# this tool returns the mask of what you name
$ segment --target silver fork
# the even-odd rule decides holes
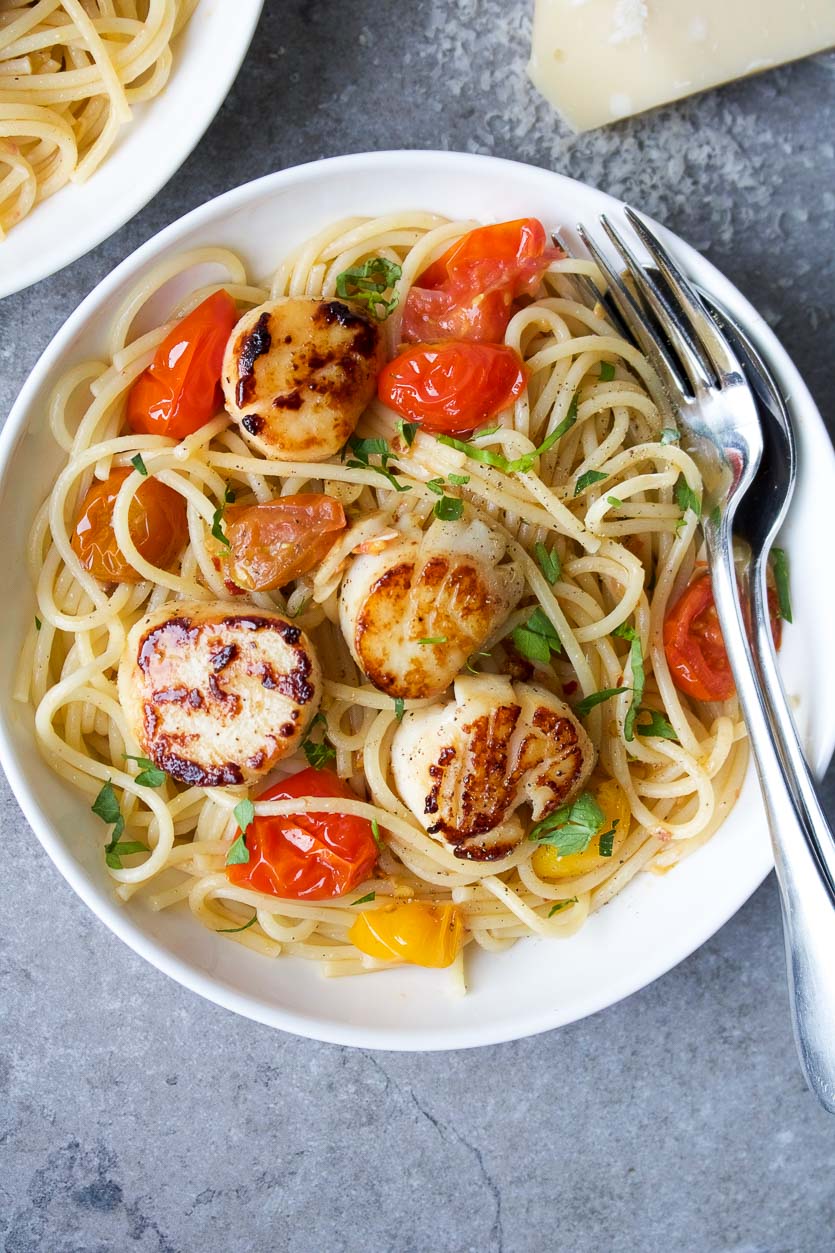
[[[604,215],[599,221],[632,281],[628,286],[587,230],[579,225],[579,235],[604,276],[620,329],[644,351],[657,370],[670,403],[681,419],[689,450],[699,464],[704,478],[703,527],[716,604],[766,806],[781,897],[793,1026],[800,1060],[807,1081],[826,1109],[835,1113],[835,840],[818,800],[776,665],[767,604],[766,573],[768,553],[787,510],[795,479],[794,442],[790,422],[777,388],[743,330],[717,308],[715,317],[664,246],[641,218],[627,207],[626,218],[654,265],[641,263],[631,245]],[[752,628],[748,636],[734,564],[733,533],[748,540],[753,553],[745,592]],[[764,402],[759,409],[748,379],[757,382]],[[605,300],[594,284],[585,285],[597,301]]]

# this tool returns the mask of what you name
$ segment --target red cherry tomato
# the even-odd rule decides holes
[[[112,525],[113,510],[119,490],[132,470],[127,467],[114,469],[105,481],[95,481],[83,501],[71,540],[71,546],[86,570],[102,581],[121,583],[138,583],[144,577],[130,565],[118,547]],[[149,477],[141,483],[130,504],[128,511],[128,526],[131,539],[145,560],[160,568],[167,569],[185,544],[188,537],[185,500],[180,494],[153,477]]]
[[[330,495],[319,493],[300,493],[253,505],[228,505],[224,515],[225,531],[230,547],[224,559],[228,575],[236,584],[251,590],[268,590],[280,587],[310,570],[322,560],[347,524],[343,506]]]
[[[304,815],[256,817],[246,832],[245,840],[249,853],[249,862],[227,866],[227,876],[234,884],[286,899],[322,900],[339,897],[351,891],[369,877],[377,859],[377,848],[369,821],[349,814],[313,813]],[[308,768],[280,782],[261,795],[260,800],[296,798],[302,796],[333,797],[357,800],[355,793],[331,770]]]
[[[723,639],[709,575],[705,573],[696,575],[674,606],[667,613],[663,633],[666,658],[676,687],[685,694],[702,701],[720,701],[729,699],[735,692],[735,686]],[[781,641],[781,627],[776,592],[769,586],[768,601],[773,638],[778,649]]]
[[[180,440],[199,429],[222,408],[221,371],[225,347],[237,319],[235,303],[226,291],[220,290],[206,299],[176,325],[158,347],[153,362],[137,379],[128,396],[127,421],[134,432],[162,435]]]
[[[561,250],[547,247],[547,236],[540,220],[529,218],[478,228],[466,234],[420,275],[407,297],[404,307],[402,333],[407,341],[429,341],[447,338],[497,342],[502,340],[516,299],[535,290],[550,261],[563,257]]]
[[[438,344],[421,344],[407,350],[386,365],[379,376],[377,393],[383,402],[404,417],[432,433],[468,434],[510,405],[526,387],[526,376],[523,364],[514,350],[503,345],[451,341]]]

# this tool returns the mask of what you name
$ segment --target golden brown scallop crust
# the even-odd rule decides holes
[[[140,621],[130,632],[119,671],[119,696],[134,735],[144,754],[179,782],[206,787],[240,784],[263,776],[281,759],[297,749],[316,710],[321,694],[321,672],[311,644],[299,627],[277,613],[220,602],[169,603]]]

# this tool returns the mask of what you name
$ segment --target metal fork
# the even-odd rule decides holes
[[[714,304],[714,315],[656,235],[633,210],[625,208],[626,218],[653,264],[640,262],[633,247],[604,215],[599,222],[631,281],[627,284],[587,230],[580,225],[577,232],[607,281],[609,302],[589,280],[585,288],[614,315],[613,322],[652,360],[672,408],[680,415],[689,451],[700,465],[704,479],[703,528],[716,605],[766,807],[781,897],[793,1026],[805,1080],[828,1111],[835,1112],[835,839],[819,803],[777,668],[769,621],[766,582],[767,555],[787,510],[795,480],[794,438],[780,393],[745,332]],[[750,544],[752,555],[744,593],[752,629],[749,636],[737,581],[733,549],[734,532]],[[749,380],[760,394],[759,407]]]

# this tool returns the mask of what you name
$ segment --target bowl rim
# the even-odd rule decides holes
[[[773,866],[770,848],[762,841],[731,909],[709,914],[695,941],[691,937],[660,950],[651,974],[626,972],[619,980],[592,987],[565,1012],[559,1005],[528,1014],[511,1027],[502,1022],[483,1025],[392,1029],[329,1020],[316,1014],[270,1005],[173,954],[138,926],[130,912],[111,898],[100,899],[78,863],[55,833],[18,767],[4,705],[0,701],[0,762],[22,811],[50,859],[83,902],[120,940],[159,970],[207,1000],[270,1027],[329,1043],[395,1051],[440,1051],[481,1046],[520,1039],[578,1021],[620,1001],[665,974],[701,946],[736,913],[759,886]],[[191,210],[143,243],[103,278],[83,300],[54,335],[21,390],[0,433],[0,485],[23,433],[30,403],[65,350],[93,312],[129,277],[188,232],[215,218],[223,220],[251,200],[301,182],[383,167],[395,160],[417,168],[427,164],[434,172],[490,169],[501,177],[532,171],[553,182],[580,186],[614,207],[623,205],[619,199],[555,172],[498,157],[419,149],[359,153],[322,159],[268,174],[232,189]],[[696,262],[709,276],[714,294],[745,312],[745,328],[781,376],[790,380],[791,406],[798,402],[818,418],[816,437],[828,449],[829,471],[835,483],[835,456],[816,406],[797,368],[763,318],[725,276],[688,244],[658,223],[653,223],[686,263]],[[822,771],[835,747],[835,719],[815,748],[815,766]]]
[[[28,252],[0,271],[0,299],[17,293],[62,270],[105,241],[141,211],[177,172],[196,148],[223,105],[245,60],[263,10],[265,0],[244,0],[230,26],[235,34],[229,45],[229,55],[220,66],[213,66],[212,79],[216,88],[210,93],[198,93],[208,106],[203,111],[197,110],[190,116],[177,116],[177,127],[163,128],[171,137],[166,160],[146,162],[147,179],[128,182],[117,191],[111,187],[110,212],[98,216],[90,215],[87,229],[63,237],[67,240],[65,249]],[[33,212],[54,213],[65,187],[34,207]],[[165,103],[165,85],[157,98],[142,103],[143,116],[156,105]],[[179,65],[175,65],[172,76],[190,64],[187,52]],[[190,23],[175,36],[178,43],[188,36]],[[16,243],[14,232],[10,232],[3,246],[10,248]],[[55,235],[62,236],[60,216],[52,228]],[[123,142],[124,136],[121,131],[116,144]],[[94,181],[98,171],[94,171],[90,181]],[[107,168],[106,156],[101,168]]]

